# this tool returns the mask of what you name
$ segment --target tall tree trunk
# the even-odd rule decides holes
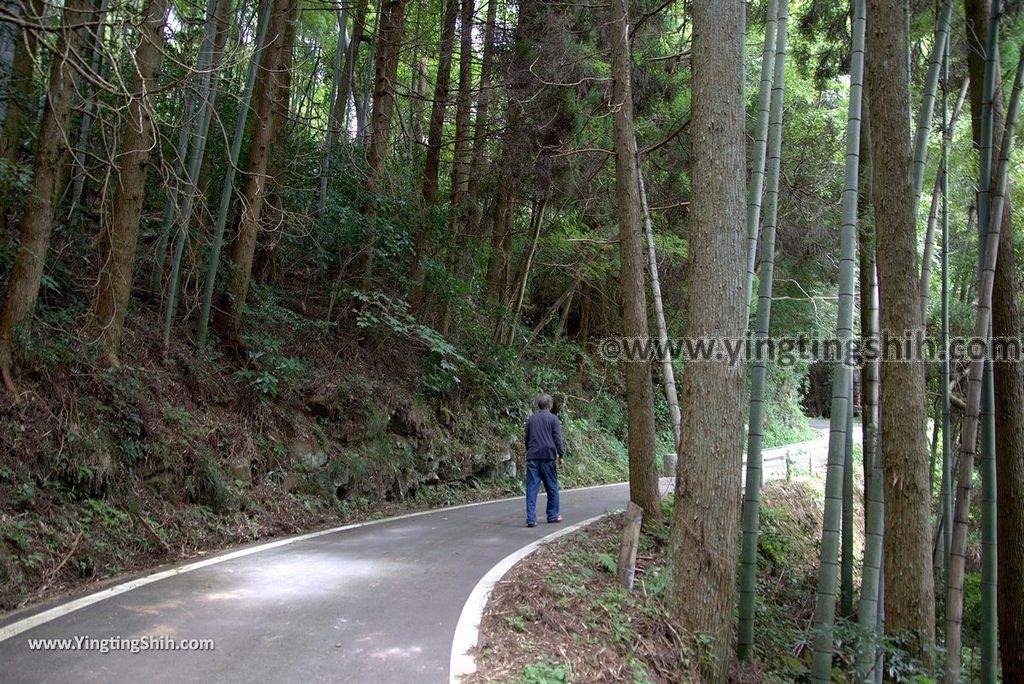
[[[1024,680],[1024,654],[1018,646],[1024,641],[1024,617],[1013,607],[1024,602],[1024,551],[1019,540],[1024,524],[1024,466],[1019,455],[1024,451],[1024,408],[1021,403],[1024,392],[1024,370],[1018,362],[1004,361],[993,364],[995,412],[996,504],[998,512],[996,531],[998,546],[998,610],[1000,653],[1004,681]],[[1006,193],[1000,220],[999,243],[992,293],[992,332],[995,337],[1018,338],[1022,325],[1014,275],[1017,271],[1009,194]],[[984,41],[989,32],[990,0],[966,0],[965,5],[968,64],[971,81],[970,91],[973,139],[977,148],[982,146],[985,62],[988,51]],[[1002,113],[1000,70],[993,71],[993,137],[1006,139]],[[1001,158],[1006,156],[1006,150],[1001,150]]]
[[[363,72],[361,76],[361,88],[357,93],[354,89],[353,96],[356,118],[356,130],[355,139],[358,144],[365,146],[367,142],[371,107],[373,99],[375,66],[376,62],[376,43],[370,42],[368,54],[364,61]],[[376,24],[380,22],[380,4],[379,0],[376,4],[378,10],[375,15]],[[373,33],[377,33],[377,27],[375,26]],[[352,88],[356,88],[355,80]]]
[[[140,219],[145,191],[146,169],[154,143],[153,98],[162,57],[163,37],[167,0],[147,0],[139,45],[135,57],[136,70],[120,157],[121,165],[108,219],[102,223],[99,247],[101,268],[93,306],[100,346],[109,364],[116,367],[120,365],[118,357],[126,313],[129,301]]]
[[[456,99],[455,142],[451,180],[451,197],[449,205],[448,228],[449,241],[452,245],[467,241],[474,236],[465,233],[465,222],[467,211],[468,188],[472,156],[472,116],[473,46],[472,33],[474,0],[462,0],[460,27],[459,86]],[[460,251],[449,250],[447,265],[448,272],[461,280],[467,279],[472,265],[472,250],[466,249]],[[443,312],[439,329],[442,335],[448,336],[456,301],[448,296],[442,303]]]
[[[216,74],[213,93],[211,97],[215,98],[219,88],[220,81],[225,78],[230,82],[231,74],[229,65],[227,76],[223,72],[221,61],[234,18],[233,1],[220,0],[214,19],[215,24],[214,45],[214,62],[212,68]],[[202,161],[196,187],[196,196],[199,200],[193,209],[190,219],[197,232],[205,234],[207,230],[207,220],[209,213],[208,203],[202,200],[208,198],[210,183],[214,174],[214,156],[212,146],[204,146]]]
[[[881,571],[884,521],[884,508],[881,467],[878,449],[879,360],[865,357],[862,373],[862,432],[865,503],[865,536],[861,586],[858,607],[858,626],[863,636],[858,646],[856,661],[857,674],[860,681],[874,681],[873,670],[880,663],[881,603],[883,596],[882,575]],[[871,209],[872,183],[872,154],[869,100],[864,96],[861,115],[861,182],[859,208],[860,307],[862,340],[878,340],[878,287],[875,260],[873,216]]]
[[[430,244],[431,228],[430,213],[437,201],[440,154],[445,115],[447,106],[454,38],[458,14],[458,0],[447,0],[438,50],[438,65],[428,132],[427,147],[421,195],[422,199],[420,216],[421,226],[416,238],[409,271],[410,291],[410,308],[417,314],[421,313],[423,299],[424,277],[423,262]]]
[[[201,147],[204,154],[209,124],[207,114],[212,112],[212,103],[216,92],[210,93],[211,78],[215,70],[212,66],[214,57],[219,54],[218,41],[223,34],[226,38],[226,31],[220,31],[219,17],[225,17],[224,0],[206,0],[206,23],[203,30],[195,70],[191,77],[195,79],[195,87],[186,89],[184,97],[184,114],[179,131],[178,141],[172,176],[168,181],[161,226],[156,247],[150,281],[150,292],[155,295],[160,293],[166,259],[175,221],[182,221],[181,207],[183,202],[191,206],[193,201],[187,198],[199,184],[188,182],[189,170],[197,148]],[[170,319],[174,312],[179,264],[177,255],[170,274],[174,287],[169,289],[165,310],[165,336],[169,336]],[[184,248],[184,236],[180,230],[175,235],[175,251]],[[271,0],[260,0],[260,7]]]
[[[991,209],[993,169],[993,146],[997,95],[1000,90],[998,46],[999,25],[997,8],[986,2],[965,7],[968,45],[981,51],[976,55],[969,55],[969,71],[973,82],[982,84],[977,97],[972,87],[972,129],[979,154],[978,207],[978,299],[974,332],[983,339],[987,339],[991,331],[991,309],[994,275],[998,254],[1000,219]],[[983,493],[987,493],[992,483],[985,480],[993,473],[985,462],[994,445],[991,431],[994,408],[990,402],[993,396],[991,365],[982,361],[972,361],[968,370],[966,406],[960,434],[960,449],[949,568],[946,580],[945,633],[946,657],[943,679],[949,684],[960,682],[962,649],[963,586],[970,502],[979,424],[985,422],[981,440]],[[988,526],[991,521],[987,504],[982,501],[982,636],[982,667],[992,664],[988,650],[991,607],[987,582],[992,565],[990,556]],[[981,36],[970,36],[973,30],[984,30]],[[979,68],[982,74],[980,79],[974,74]]]
[[[368,5],[368,0],[357,0],[352,25],[352,35],[347,46],[344,69],[341,75],[333,106],[332,119],[339,135],[344,132],[347,139],[347,127],[349,107],[349,103],[352,98],[353,85],[355,81],[355,71],[357,67],[360,47],[364,35]]]
[[[90,150],[90,139],[96,101],[94,89],[91,83],[86,83],[83,89],[83,109],[79,123],[76,146],[73,150],[71,176],[72,184],[70,206],[68,213],[70,222],[76,223],[79,217],[79,206],[86,182],[86,158]],[[98,76],[100,75],[105,28],[105,22],[108,6],[108,0],[100,0],[97,19],[97,28],[92,38],[92,47],[89,65],[89,72]]]
[[[325,138],[322,155],[320,174],[320,182],[317,200],[316,217],[322,216],[326,204],[330,161],[336,143],[342,129],[347,100],[342,106],[338,106],[338,92],[343,75],[348,68],[344,61],[347,50],[346,36],[347,26],[347,9],[344,7],[337,12],[338,26],[339,30],[332,74],[328,128]]]
[[[166,188],[161,226],[159,230],[150,277],[150,293],[155,296],[160,294],[163,279],[165,263],[173,225],[175,218],[179,195],[182,190],[182,179],[185,173],[186,156],[189,148],[190,133],[195,125],[196,109],[196,98],[190,87],[183,96],[183,116],[179,127],[178,140],[172,174],[165,183]]]
[[[767,156],[768,174],[765,196],[767,207],[761,239],[761,269],[754,336],[758,350],[764,350],[770,335],[774,272],[774,259],[781,163],[785,75],[789,6],[787,0],[781,0],[769,7],[770,17],[769,28],[774,27],[777,34],[771,41],[766,35],[766,47],[770,42],[776,49],[771,59],[766,53],[764,60],[772,63],[769,108],[766,145],[755,151],[755,167],[747,199],[747,225],[748,249],[757,249],[758,226],[755,222],[760,220],[762,183],[758,176],[763,173],[764,164],[757,161],[757,155]],[[751,371],[751,391],[749,403],[746,475],[742,515],[742,535],[738,643],[738,655],[741,660],[749,660],[753,655],[754,619],[756,604],[757,576],[757,541],[759,530],[760,492],[763,478],[762,457],[765,394],[769,360],[765,354],[755,353]],[[748,252],[747,301],[752,291],[754,261]]]
[[[275,78],[269,72],[274,72],[276,68],[276,60],[280,59],[280,51],[283,47],[278,42],[283,40],[284,27],[282,23],[279,34],[274,32],[274,18],[272,17],[265,48],[260,54],[258,77],[255,82],[252,101],[259,104],[267,95],[266,90],[274,87]],[[261,122],[254,118],[248,118],[246,131],[248,139],[254,137]],[[276,13],[281,7],[276,0],[260,0],[260,7],[268,2]]]
[[[487,268],[485,297],[487,302],[494,305],[500,304],[504,297],[503,288],[504,273],[507,269],[511,239],[512,218],[514,211],[515,196],[509,184],[508,172],[504,164],[499,164],[499,182],[497,186],[493,214],[490,245]],[[509,132],[506,130],[506,153],[509,145]],[[504,153],[502,159],[508,159]]]
[[[831,682],[834,627],[837,595],[836,588],[838,556],[843,524],[843,487],[846,474],[847,451],[852,414],[852,367],[850,359],[844,359],[833,371],[827,474],[826,472],[824,517],[814,621],[815,629],[812,681]],[[865,63],[864,59],[866,8],[863,0],[855,0],[854,9],[846,147],[845,175],[842,199],[842,217],[837,319],[836,324],[837,337],[848,351],[852,345],[857,254],[859,182],[860,174],[859,161]]]
[[[201,351],[205,348],[214,292],[228,215],[234,196],[234,182],[243,142],[257,73],[266,43],[268,28],[275,9],[271,0],[265,0],[260,5],[256,36],[248,68],[237,120],[228,157],[215,226],[206,268],[206,274],[197,331],[197,346]]]
[[[409,158],[414,159],[414,147],[424,143],[423,127],[428,96],[429,72],[429,60],[427,56],[421,56],[413,67],[414,73],[412,101],[410,105],[410,112],[411,124]]]
[[[301,3],[293,18],[286,24],[280,58],[277,77],[274,81],[274,99],[273,116],[276,123],[268,164],[265,207],[261,225],[282,226],[285,217],[280,191],[281,181],[285,176],[289,156],[287,135],[290,127],[300,116],[301,99],[290,97],[293,92],[300,92],[302,88],[292,88],[293,65],[295,58],[295,40],[301,9]],[[259,282],[266,282],[265,275],[272,272],[280,230],[270,230],[271,239],[262,243],[258,242],[253,276]]]
[[[746,232],[744,227],[746,170],[743,53],[743,4],[713,0],[693,0],[693,109],[691,121],[692,193],[686,337],[740,338],[746,329],[748,305],[745,299]],[[688,366],[683,379],[683,416],[672,526],[669,542],[670,609],[689,633],[706,635],[710,640],[701,665],[706,680],[726,682],[735,593],[735,566],[737,554],[745,383],[743,363],[716,361]]]
[[[449,210],[449,235],[453,242],[462,234],[459,226],[463,218],[468,190],[472,149],[471,121],[473,64],[474,59],[472,33],[474,6],[473,0],[461,0],[459,78],[459,85],[456,98],[455,141],[451,186],[451,200]]]
[[[25,27],[20,29],[20,36],[15,37],[13,61],[6,82],[6,114],[0,139],[0,158],[13,169],[19,162],[24,128],[27,121],[35,111],[36,98],[33,86],[33,71],[38,40],[36,29]],[[42,23],[46,6],[44,0],[29,0],[26,15],[21,18],[27,23]],[[7,201],[0,203],[0,234],[4,233],[14,203]]]
[[[200,176],[219,86],[222,51],[217,48],[217,35],[224,4],[230,6],[233,0],[214,0],[213,4],[207,6],[208,14],[198,61],[199,99],[198,114],[193,131],[184,188],[175,197],[175,214],[178,224],[171,254],[170,272],[165,303],[162,336],[165,350],[169,347],[173,320],[177,309],[183,252],[191,230],[192,211],[200,186]]]
[[[1019,359],[1009,358],[993,365],[995,417],[996,502],[998,513],[996,528],[998,551],[998,629],[1003,682],[1024,681],[1024,631],[1024,613],[1013,606],[1024,606],[1024,544],[1020,541],[1024,533],[1024,407],[1024,366]],[[1024,318],[1021,314],[1017,276],[1019,272],[1008,190],[1002,216],[999,252],[993,289],[993,336],[998,339],[1019,339],[1024,326]],[[1003,151],[1001,156],[1006,159],[1008,151]]]
[[[508,345],[512,343],[516,328],[519,322],[532,269],[533,260],[536,254],[540,236],[544,223],[544,218],[549,201],[549,196],[545,195],[541,200],[535,201],[531,222],[531,242],[525,258],[521,273],[515,290],[516,298],[511,313],[511,320],[503,329],[503,334],[499,336],[499,341],[503,344]]]
[[[395,87],[398,65],[404,30],[404,16],[406,0],[381,0],[373,99],[369,127],[369,138],[367,156],[369,171],[366,186],[369,201],[373,203],[367,223],[365,242],[358,257],[358,267],[363,289],[367,289],[372,272],[375,243],[376,210],[374,197],[385,169],[385,164],[390,144],[390,136],[396,96]]]
[[[881,463],[878,449],[879,425],[879,360],[868,357],[864,361],[862,372],[862,431],[865,503],[865,537],[861,587],[858,605],[858,626],[863,636],[857,649],[856,670],[860,681],[874,681],[881,671],[881,629],[884,588],[881,569],[883,544],[884,510]],[[877,341],[879,323],[878,296],[873,219],[871,208],[872,176],[870,107],[865,95],[862,104],[861,129],[861,180],[859,210],[860,302],[862,339]]]
[[[922,360],[882,364],[880,409],[886,437],[881,444],[884,479],[885,523],[884,558],[886,630],[910,634],[909,650],[930,664],[935,624],[930,541],[931,493],[928,489],[927,409]],[[912,183],[907,73],[901,67],[906,54],[902,3],[897,0],[868,0],[867,81],[871,110],[874,181],[873,185],[880,303],[880,328],[882,335],[900,336],[920,328],[916,227],[916,200]]]
[[[621,272],[623,335],[628,338],[648,339],[649,334],[643,258],[641,213],[631,79],[630,23],[626,0],[612,0],[610,7],[609,38],[612,66],[612,95],[613,139],[616,167],[616,209],[619,226]],[[660,500],[655,452],[655,426],[653,410],[653,392],[649,359],[626,360],[623,365],[627,402],[630,499],[644,510],[644,521],[657,524],[661,519]]]
[[[63,143],[77,84],[80,65],[75,64],[83,50],[87,28],[95,23],[95,7],[87,0],[67,0],[64,6],[58,45],[50,69],[49,90],[40,127],[32,178],[20,227],[19,247],[9,278],[0,317],[0,374],[7,389],[13,392],[12,359],[17,333],[22,326],[28,327],[38,296],[52,230],[56,186],[62,160],[66,154]]]
[[[858,608],[858,625],[863,637],[858,647],[856,665],[859,681],[874,681],[870,676],[880,654],[880,607],[883,591],[881,571],[884,523],[884,505],[881,461],[878,452],[878,360],[872,360],[865,363],[862,408],[865,480],[865,537],[861,587]],[[878,339],[878,290],[873,257],[861,261],[862,267],[868,269],[866,276],[862,276],[862,325],[862,331],[866,339]],[[866,119],[862,125],[867,129]]]
[[[233,243],[227,288],[214,317],[214,328],[222,338],[236,346],[240,339],[243,307],[249,290],[254,255],[267,193],[267,170],[272,146],[276,138],[277,127],[283,125],[276,106],[279,79],[283,78],[282,66],[286,61],[286,36],[288,23],[295,21],[299,7],[297,0],[276,0],[268,32],[263,64],[259,78],[267,83],[257,91],[258,99],[254,108],[255,136],[251,143],[247,182],[241,198],[242,211],[237,235]]]
[[[871,209],[872,182],[870,111],[867,97],[862,98],[860,157],[860,196],[858,204],[858,248],[860,289],[860,324],[862,341],[878,339],[877,283],[873,217]],[[863,478],[866,492],[877,456],[878,440],[878,391],[879,363],[877,359],[864,358],[861,372]]]
[[[484,28],[482,61],[480,75],[479,95],[477,101],[471,170],[469,179],[467,203],[471,212],[469,233],[475,234],[482,219],[482,206],[477,202],[482,178],[484,171],[486,144],[489,136],[490,108],[494,98],[492,82],[494,72],[495,34],[499,0],[487,0],[487,8],[486,23]]]

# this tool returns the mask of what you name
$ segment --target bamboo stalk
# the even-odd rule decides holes
[[[836,582],[842,508],[843,463],[846,444],[847,417],[852,379],[852,366],[845,362],[836,366],[833,376],[828,461],[825,490],[825,508],[814,622],[816,631],[813,648],[812,681],[820,683],[830,682],[832,678],[833,633],[836,607]],[[863,0],[855,0],[854,9],[847,133],[847,148],[842,206],[841,250],[837,323],[837,338],[846,342],[853,340],[853,317],[857,255],[860,134],[865,51],[866,4]]]
[[[778,206],[788,22],[789,7],[788,0],[781,0],[777,6],[775,51],[767,144],[768,166],[765,219],[761,244],[761,267],[755,328],[755,344],[759,345],[751,366],[751,393],[749,402],[746,475],[741,519],[742,525],[738,643],[738,657],[743,661],[752,659],[757,585],[757,541],[759,530],[760,491],[763,477],[762,452],[764,421],[764,406],[767,375],[767,359],[762,345],[767,342],[770,332],[774,273],[774,256]],[[752,287],[752,266],[749,262],[748,283]],[[758,216],[752,216],[748,196],[748,222]],[[754,234],[756,247],[756,224]]]
[[[769,0],[767,11],[757,110],[757,122],[755,130],[753,162],[747,200],[747,238],[748,244],[746,294],[749,302],[752,291],[762,204],[762,195],[765,178],[765,170],[773,76],[775,70],[777,27],[779,19],[778,0]]]
[[[259,17],[253,53],[250,59],[242,98],[239,104],[239,111],[222,188],[216,224],[208,258],[197,335],[197,347],[203,351],[207,338],[214,290],[229,209],[233,199],[235,177],[249,114],[250,105],[261,55],[265,42],[273,2],[266,0],[263,4],[263,11]]]
[[[1003,209],[1007,187],[1014,126],[1019,107],[1022,76],[1024,72],[1024,50],[1018,65],[1003,135],[995,191],[990,193],[992,140],[992,105],[997,57],[997,44],[999,15],[997,7],[990,22],[989,52],[985,78],[985,112],[982,118],[982,152],[978,220],[985,237],[974,336],[988,340],[991,327],[991,301]],[[956,500],[954,510],[949,571],[947,581],[946,616],[946,650],[945,682],[953,684],[959,681],[961,665],[963,598],[963,585],[966,557],[966,540],[976,445],[982,408],[984,361],[978,360],[971,363],[968,376],[967,407],[962,424]]]
[[[656,322],[658,329],[660,353],[660,363],[662,371],[664,390],[669,410],[676,453],[680,444],[681,416],[674,374],[672,354],[670,349],[656,254],[651,217],[643,174],[642,164],[638,159],[638,184],[648,250],[648,263],[651,279],[651,286]]]

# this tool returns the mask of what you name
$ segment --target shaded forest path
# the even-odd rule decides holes
[[[75,610],[73,601],[54,607],[44,606],[14,622],[0,620],[0,680],[6,683],[83,681],[218,682],[322,681],[447,683],[453,635],[464,604],[477,582],[501,559],[563,526],[542,524],[532,529],[525,528],[522,498],[513,498],[390,519],[281,543],[250,554],[207,561],[207,565],[124,591],[122,584],[100,593],[113,595]],[[151,650],[133,654],[128,650],[62,649],[32,650],[36,639],[79,639],[99,640],[154,638],[215,640],[215,651]],[[629,491],[624,483],[562,492],[562,509],[566,525],[624,507]],[[786,448],[815,462],[824,461],[828,437]],[[785,476],[785,455],[781,471],[774,465],[779,455],[766,451],[766,480]],[[33,625],[33,616],[53,615],[53,619]]]

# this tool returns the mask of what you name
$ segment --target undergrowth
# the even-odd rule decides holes
[[[616,582],[617,558],[621,534],[621,514],[610,516],[575,534],[544,546],[519,564],[498,584],[486,608],[477,655],[478,671],[469,682],[514,682],[521,684],[604,681],[627,682],[698,682],[702,640],[688,634],[671,618],[666,601],[667,530],[671,515],[671,498],[664,505],[665,524],[642,533],[635,590],[627,591]],[[809,481],[775,481],[764,485],[758,555],[758,589],[754,662],[731,665],[729,682],[809,682],[813,639],[812,626],[821,529],[822,502],[819,484]],[[835,629],[834,682],[853,681],[857,645],[865,643],[854,616],[840,616]],[[910,656],[898,635],[881,639],[884,673],[890,680],[922,683],[931,681],[922,663]]]

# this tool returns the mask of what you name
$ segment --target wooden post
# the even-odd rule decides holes
[[[643,514],[643,509],[634,502],[630,502],[626,511],[622,542],[618,562],[618,581],[625,587],[631,590],[634,584],[636,559]]]

